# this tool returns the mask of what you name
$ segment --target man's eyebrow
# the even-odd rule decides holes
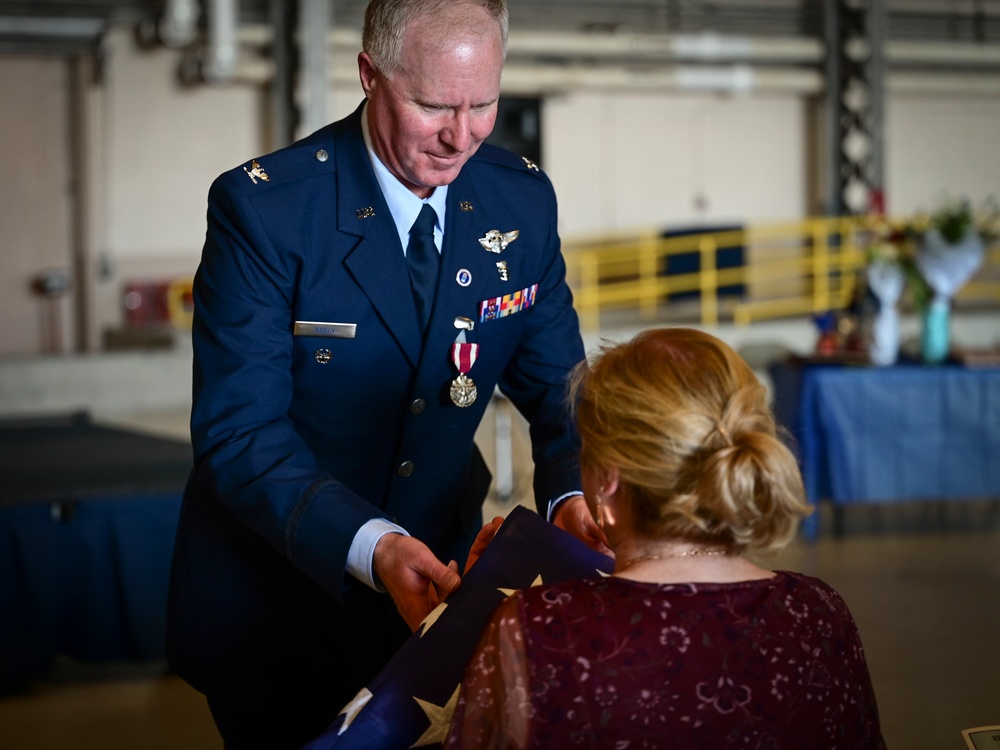
[[[420,106],[425,107],[439,109],[452,109],[459,105],[450,104],[443,102],[432,101],[415,98],[414,102]],[[474,109],[487,107],[497,103],[500,97],[494,97],[490,99],[482,102],[471,103],[470,108]]]

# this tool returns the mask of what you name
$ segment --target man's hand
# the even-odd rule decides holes
[[[483,553],[494,537],[504,520],[503,516],[496,516],[489,523],[485,524],[478,534],[471,547],[464,570],[466,574]]]
[[[582,541],[594,550],[603,554],[613,556],[604,533],[597,525],[589,510],[583,495],[576,495],[561,502],[557,507],[552,521],[554,525],[570,533]]]
[[[438,586],[438,584],[432,582],[428,584],[427,595],[431,611],[447,598],[454,589],[454,588],[446,590]],[[448,563],[447,568],[457,574],[458,572],[458,566],[457,561],[453,560]]]
[[[416,630],[429,613],[448,595],[459,586],[461,580],[457,572],[457,565],[453,560],[448,567],[440,562],[423,542],[411,537],[396,533],[389,533],[381,537],[376,545],[373,558],[373,569],[377,577],[387,589],[400,613],[412,631]]]

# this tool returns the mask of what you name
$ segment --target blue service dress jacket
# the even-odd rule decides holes
[[[530,422],[536,500],[542,513],[548,501],[580,487],[576,437],[565,404],[565,378],[584,354],[560,248],[554,190],[545,174],[529,161],[485,143],[449,187],[439,285],[428,331],[420,335],[403,249],[363,144],[360,107],[353,114],[278,152],[262,156],[221,175],[210,189],[206,243],[195,281],[193,441],[194,465],[181,513],[171,587],[167,647],[173,668],[205,693],[230,690],[257,691],[266,683],[328,677],[345,650],[358,647],[341,641],[366,628],[364,617],[351,615],[355,603],[374,593],[345,572],[348,549],[360,527],[373,518],[389,518],[429,545],[444,561],[463,554],[481,524],[481,507],[491,477],[472,439],[496,385]],[[458,373],[449,355],[461,329],[479,353],[468,374],[479,390],[476,402],[465,408],[454,405],[448,391]]]

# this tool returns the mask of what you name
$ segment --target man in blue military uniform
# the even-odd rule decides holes
[[[195,460],[179,523],[169,609],[168,652],[175,671],[204,693],[228,748],[295,748],[319,732],[378,670],[426,615],[460,580],[452,560],[463,560],[481,524],[481,506],[491,479],[472,438],[497,384],[530,421],[538,510],[596,548],[602,539],[581,498],[576,439],[565,407],[564,379],[584,354],[558,241],[555,193],[537,164],[482,143],[493,129],[506,46],[507,12],[504,0],[373,0],[366,13],[359,72],[366,99],[355,113],[278,152],[255,159],[220,176],[210,190],[207,238],[195,285],[193,441]]]

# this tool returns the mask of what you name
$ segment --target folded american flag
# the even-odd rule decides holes
[[[387,750],[395,748],[439,747],[447,735],[465,668],[493,611],[504,599],[518,589],[576,578],[594,577],[613,571],[613,559],[590,549],[579,540],[544,520],[535,512],[518,505],[511,512],[484,553],[464,577],[461,586],[427,618],[372,682],[346,707],[326,731],[301,750]]]

